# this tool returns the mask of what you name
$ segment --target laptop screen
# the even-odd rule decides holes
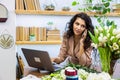
[[[36,50],[30,49],[22,48],[22,51],[26,59],[29,66],[32,67],[40,69],[44,70],[43,69],[47,70],[51,72],[55,71],[53,66],[51,60],[47,51]]]

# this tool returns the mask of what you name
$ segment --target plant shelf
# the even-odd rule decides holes
[[[39,16],[39,14],[42,15],[64,15],[62,16],[67,15],[65,16],[69,15],[67,16],[78,14],[76,13],[80,13],[80,12],[66,11],[49,11],[35,10],[15,10],[16,14],[23,15],[23,14],[26,15],[38,14]],[[120,16],[120,12],[112,12],[110,13],[105,14],[108,16]],[[86,12],[89,16],[93,16],[96,15],[103,16],[101,14],[93,12]]]
[[[29,44],[47,44],[50,45],[48,44],[52,45],[50,44],[55,45],[61,44],[61,41],[16,41],[17,46],[18,45]]]

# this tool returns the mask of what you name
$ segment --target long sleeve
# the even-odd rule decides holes
[[[92,61],[91,57],[92,47],[88,48],[87,51],[86,49],[82,55],[78,56],[80,66],[81,65],[86,66],[90,66],[91,64],[91,59]]]
[[[67,57],[68,55],[67,51],[68,47],[67,38],[64,37],[61,45],[60,50],[58,57],[54,60],[54,62],[59,63],[63,62]]]

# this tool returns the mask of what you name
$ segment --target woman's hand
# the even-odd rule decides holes
[[[54,62],[55,60],[55,58],[51,58],[51,62]]]
[[[83,33],[81,37],[80,42],[81,43],[83,44],[86,38],[87,34],[87,28]]]
[[[80,41],[80,51],[79,49],[80,57],[84,52],[84,42],[86,38],[87,34],[87,30],[85,30],[82,35]]]
[[[59,58],[51,58],[51,62],[60,63]]]

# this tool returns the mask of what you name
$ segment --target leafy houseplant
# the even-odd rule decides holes
[[[106,13],[109,13],[111,9],[110,8],[110,2],[113,0],[99,0],[101,1],[100,5],[99,3],[94,5],[91,3],[94,1],[92,0],[85,0],[85,1],[87,5],[92,4],[92,5],[86,7],[82,9],[80,8],[77,9],[80,11],[84,11],[85,12],[90,11],[88,12],[93,12],[98,13],[93,16],[97,19],[98,23],[103,24],[105,22],[103,21],[107,19]],[[80,2],[76,1],[73,1],[72,4],[72,6],[80,5]],[[103,22],[103,23],[101,22],[102,20]],[[96,5],[97,5],[97,6],[96,7]],[[99,6],[98,7],[98,5],[99,5]],[[100,15],[101,15],[101,16],[100,17]]]
[[[98,11],[98,12],[101,12],[101,14],[105,14],[105,13],[110,12],[110,3],[112,0],[98,0],[99,2],[97,4],[94,5],[92,3],[93,2],[93,0],[85,0],[85,3],[84,4],[87,4],[87,5],[92,4],[92,5],[88,6],[83,9],[80,8],[77,9],[81,11],[85,11],[86,12],[86,11],[89,11],[91,12],[94,11],[97,12]],[[80,5],[80,2],[79,2],[75,0],[72,2],[72,6]],[[102,4],[102,7],[101,4]],[[99,3],[100,2],[100,3]],[[97,5],[97,6],[96,6]],[[100,5],[100,6],[99,6]]]
[[[45,10],[51,11],[55,9],[55,7],[52,3],[51,5],[46,5]]]
[[[32,41],[36,41],[36,39],[35,34],[30,34],[29,38],[31,42]]]
[[[50,30],[53,28],[54,23],[50,21],[47,23],[47,29]]]

